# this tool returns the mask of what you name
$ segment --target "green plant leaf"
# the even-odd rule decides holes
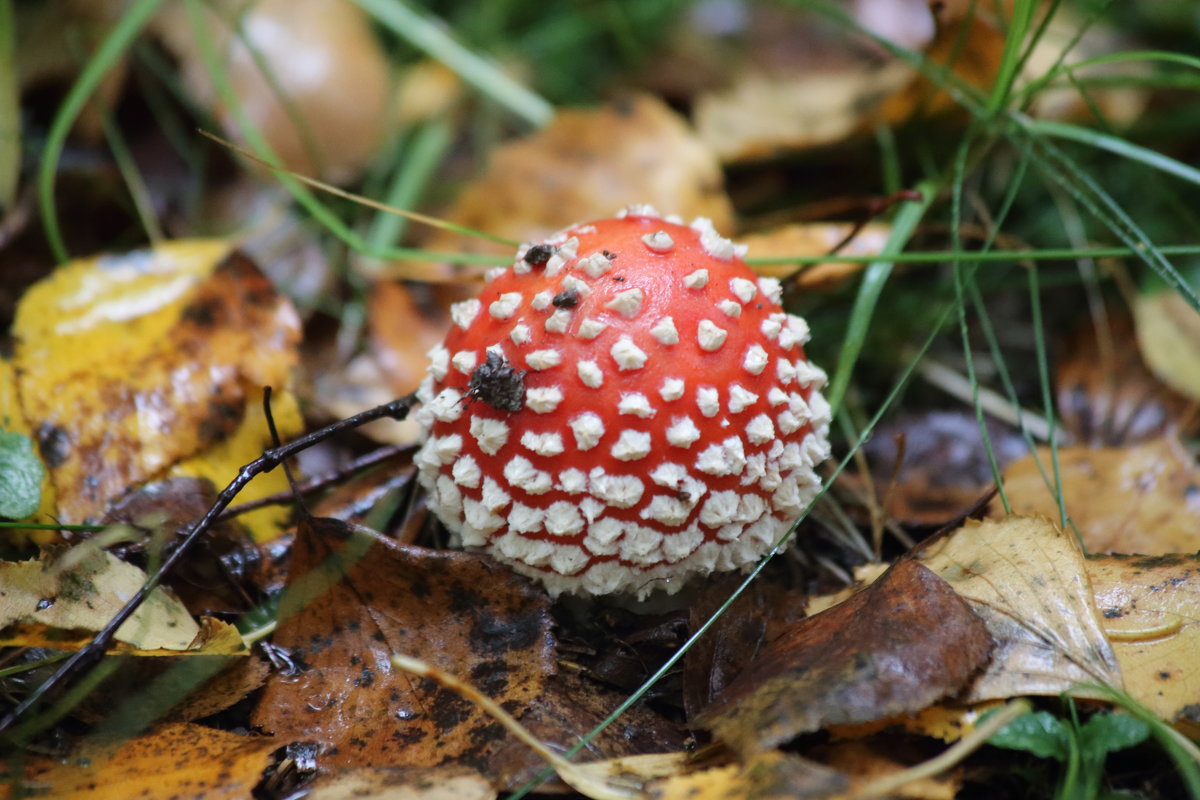
[[[33,446],[33,442],[29,437],[19,433],[0,431],[0,516],[12,519],[23,519],[32,515],[37,511],[41,501],[41,484],[45,474],[45,469]]]
[[[1049,712],[1039,711],[1023,715],[992,736],[987,742],[994,746],[1025,751],[1041,758],[1053,758],[1062,762],[1068,757],[1070,733],[1059,719]]]
[[[1145,723],[1127,714],[1117,713],[1106,713],[1093,715],[1080,729],[1080,744],[1085,757],[1100,760],[1109,753],[1138,745],[1147,739],[1150,734],[1150,729]]]

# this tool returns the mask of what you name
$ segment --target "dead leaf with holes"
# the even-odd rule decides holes
[[[773,642],[694,722],[744,755],[757,753],[831,724],[859,723],[922,709],[944,697],[957,694],[986,663],[993,644],[982,622],[945,581],[916,561],[903,560],[867,588],[826,611],[798,623]]]
[[[1200,554],[1176,554],[1152,557],[1091,556],[1086,563],[1104,630],[1110,640],[1124,679],[1127,692],[1162,719],[1174,724],[1194,738],[1200,738]]]
[[[144,571],[86,543],[54,559],[0,562],[0,646],[44,647],[61,650],[75,650],[88,642],[148,579]],[[210,618],[198,625],[180,601],[160,587],[150,594],[139,610],[116,631],[117,651],[148,655],[177,655],[186,652],[208,655],[245,654],[246,648],[235,627]]]
[[[70,262],[33,287],[21,298],[13,328],[18,391],[28,427],[33,430],[54,484],[58,520],[71,523],[100,519],[114,502],[143,483],[176,475],[205,478],[222,487],[270,442],[261,408],[262,387],[275,387],[274,411],[282,437],[297,432],[303,423],[289,389],[300,327],[293,308],[248,260],[221,239],[167,242],[153,249]],[[258,511],[243,520],[259,537],[272,535],[288,510],[274,508]],[[279,473],[257,476],[242,494],[244,500],[275,492],[287,486]]]
[[[1045,519],[1012,517],[999,521],[967,522],[964,526],[919,548],[914,555],[919,561],[947,581],[983,621],[997,646],[985,671],[957,698],[965,703],[1030,695],[1058,695],[1086,682],[1122,687],[1120,666],[1104,632],[1094,601],[1083,556],[1073,534],[1063,532]]]
[[[1062,500],[1071,524],[1079,533],[1088,552],[1109,552],[1147,554],[1185,553],[1200,550],[1200,473],[1192,456],[1173,438],[1160,438],[1140,445],[1117,448],[1060,447],[1058,458]],[[1042,447],[1035,453],[1013,464],[1004,472],[1004,488],[1014,513],[1059,519],[1058,499],[1048,485],[1053,485],[1053,467],[1048,449]]]
[[[648,95],[635,95],[592,110],[561,110],[552,122],[537,133],[505,145],[492,152],[486,173],[467,187],[445,216],[449,221],[519,242],[543,238],[571,223],[606,217],[629,204],[651,204],[664,214],[677,214],[687,220],[698,216],[709,217],[720,232],[731,233],[733,215],[718,162],[681,117],[660,100]],[[422,245],[434,252],[492,253],[504,258],[513,258],[513,248],[438,230]],[[441,270],[430,264],[409,263],[388,271],[393,275],[428,280],[454,280],[459,272]]]
[[[271,752],[284,744],[268,737],[240,735],[192,724],[170,723],[148,734],[113,746],[94,744],[86,746],[65,761],[33,757],[27,764],[24,775],[24,788],[35,796],[53,797],[59,800],[169,800],[182,797],[204,800],[251,796],[270,761]]]

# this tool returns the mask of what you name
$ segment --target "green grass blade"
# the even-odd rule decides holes
[[[384,26],[413,46],[444,65],[491,100],[537,128],[547,124],[554,116],[554,107],[532,91],[509,78],[498,66],[467,49],[452,37],[443,26],[419,12],[401,0],[355,0],[353,1]]]
[[[936,196],[936,186],[931,182],[923,182],[916,188],[922,199],[902,205],[893,222],[891,233],[881,252],[866,269],[852,310],[846,336],[827,396],[836,417],[839,410],[853,371],[865,343],[874,311],[895,263],[893,257],[903,249]]]
[[[386,205],[401,208],[409,208],[415,206],[428,182],[441,162],[451,143],[451,127],[444,121],[439,120],[419,127],[413,132],[411,141],[407,142],[383,201]],[[399,241],[406,230],[409,220],[395,214],[380,212],[375,217],[366,236],[367,245],[372,250],[390,246]]]
[[[1086,248],[1053,248],[1022,250],[995,250],[971,254],[972,260],[985,263],[1057,261],[1085,258],[1119,258],[1139,255],[1141,248],[1135,247],[1113,246]],[[761,258],[747,258],[746,263],[751,266],[808,265],[823,263],[871,263],[880,259],[881,255],[860,255],[835,254]],[[942,264],[954,258],[954,251],[941,251],[912,251],[890,255],[888,260],[898,264]],[[1200,255],[1200,245],[1190,244],[1186,245],[1164,245],[1156,248],[1161,255]]]
[[[129,193],[139,220],[151,243],[161,242],[165,237],[156,217],[148,187],[129,149],[119,125],[115,124],[110,113],[103,111],[103,127],[110,151]]]
[[[164,0],[135,0],[125,10],[84,67],[56,112],[48,134],[38,173],[38,186],[41,216],[50,248],[59,263],[70,258],[62,236],[54,200],[54,184],[59,160],[71,128],[86,103],[110,69],[118,62],[157,10]]]
[[[1140,163],[1144,165],[1200,186],[1200,170],[1170,157],[1122,138],[1077,125],[1049,120],[1034,120],[1026,118],[1023,122],[1025,128],[1033,133],[1078,142]]]
[[[1005,43],[997,73],[985,110],[986,115],[993,118],[1006,106],[1020,66],[1023,43],[1031,25],[1037,5],[1033,0],[1018,0],[1014,3],[1012,16],[1005,39]]]

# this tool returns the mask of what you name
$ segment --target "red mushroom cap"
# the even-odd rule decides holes
[[[453,328],[442,345],[433,350],[417,416],[428,436],[415,460],[435,514],[470,548],[483,548],[521,573],[542,580],[552,594],[676,591],[688,576],[751,566],[775,544],[821,488],[815,466],[828,457],[829,406],[820,393],[827,376],[804,357],[807,324],[780,308],[780,282],[758,277],[741,261],[742,249],[720,237],[705,218],[686,225],[660,218],[648,207],[633,207],[618,217],[575,226],[538,245],[524,246],[512,267],[495,270],[479,297],[452,307]]]

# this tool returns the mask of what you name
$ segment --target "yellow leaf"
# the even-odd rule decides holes
[[[996,644],[990,665],[959,699],[969,703],[1027,695],[1057,695],[1081,683],[1100,683],[1122,688],[1120,667],[1101,625],[1083,557],[1072,534],[1062,532],[1045,519],[1010,517],[1002,521],[968,522],[962,528],[923,547],[917,557],[967,599],[986,624]]]
[[[1194,401],[1200,400],[1200,315],[1177,293],[1170,291],[1138,296],[1134,306],[1137,339],[1144,359],[1152,371],[1165,383]]]

